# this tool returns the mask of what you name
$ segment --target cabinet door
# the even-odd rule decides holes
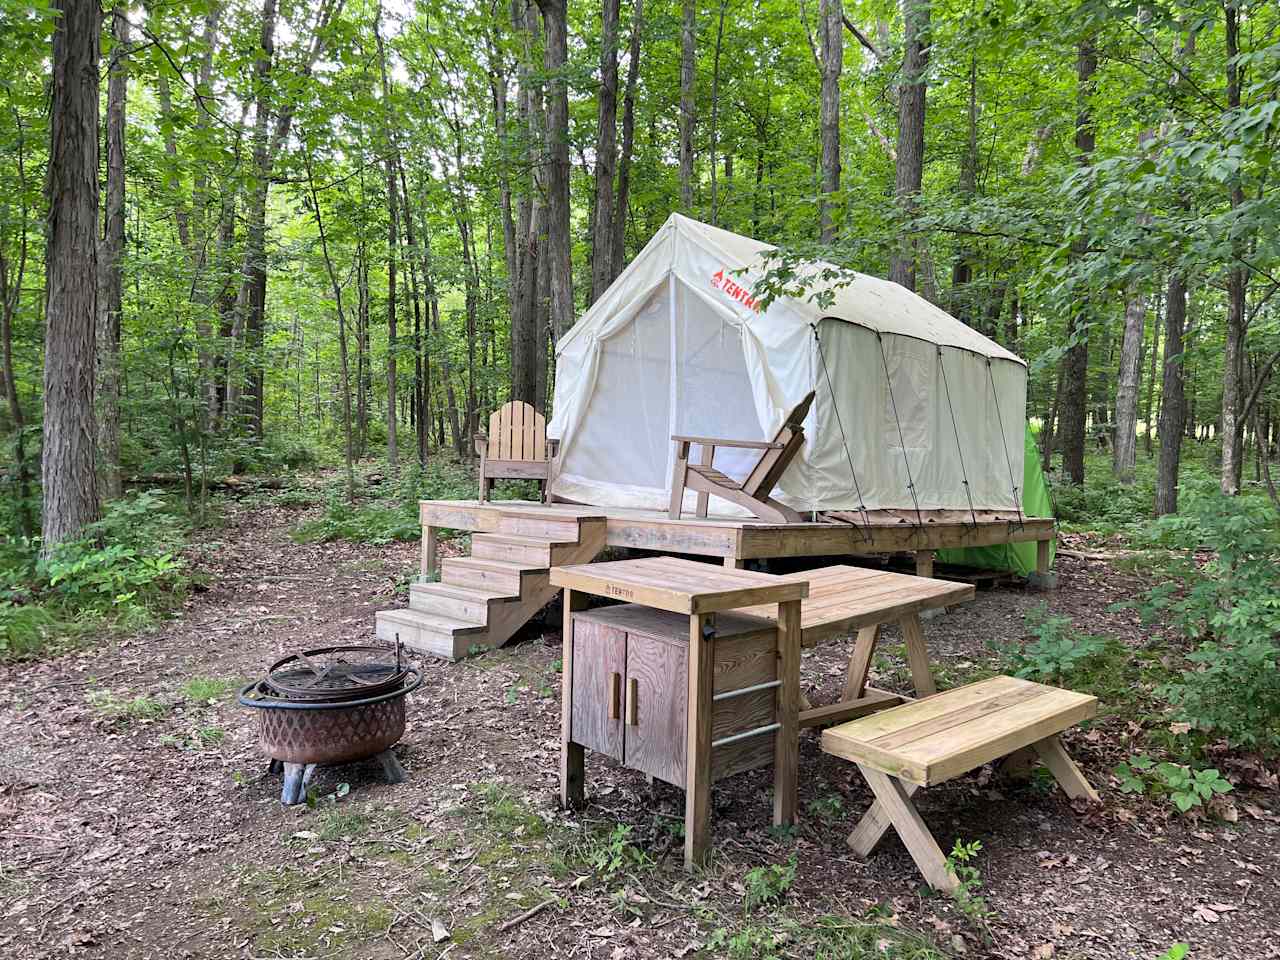
[[[685,782],[687,677],[686,652],[684,646],[636,634],[628,634],[626,654],[625,765],[683,788]]]
[[[622,762],[624,755],[622,709],[624,675],[626,664],[626,635],[623,631],[586,619],[574,618],[571,727],[570,736],[572,741]]]

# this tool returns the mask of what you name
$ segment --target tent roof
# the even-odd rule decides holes
[[[827,267],[842,271],[842,277],[851,282],[816,281],[805,298],[787,298],[787,304],[809,324],[828,318],[840,320],[881,333],[909,337],[1025,365],[1025,361],[928,301],[894,282],[847,270],[819,261],[806,268],[815,272]],[[747,288],[768,269],[763,254],[776,248],[768,244],[673,213],[636,260],[660,253],[659,240],[668,232],[698,244],[723,259],[730,269],[750,271],[740,282]],[[833,300],[825,309],[814,302],[814,294],[830,290]],[[679,273],[679,242],[669,246],[673,260],[668,269]],[[574,333],[591,324],[579,322]],[[616,282],[624,282],[628,270]],[[582,318],[587,322],[593,310]]]

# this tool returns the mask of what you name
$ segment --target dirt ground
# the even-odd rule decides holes
[[[424,662],[426,681],[410,702],[409,728],[398,752],[410,778],[403,786],[383,785],[372,765],[322,769],[315,804],[283,809],[256,745],[256,718],[235,704],[235,689],[281,655],[311,646],[371,640],[374,611],[399,602],[417,559],[416,546],[297,545],[288,538],[299,511],[231,506],[227,523],[191,553],[207,583],[170,622],[41,663],[0,666],[0,957],[430,958],[487,956],[576,957],[588,960],[715,955],[745,956],[1158,958],[1180,940],[1196,960],[1280,957],[1280,804],[1273,790],[1240,787],[1232,796],[1239,821],[1191,820],[1119,793],[1109,771],[1125,754],[1125,725],[1107,721],[1071,735],[1068,746],[1105,799],[1102,809],[1073,808],[1056,789],[1002,783],[981,772],[924,792],[920,810],[943,846],[977,839],[985,913],[928,894],[901,845],[891,837],[869,861],[855,860],[842,840],[871,799],[854,768],[821,753],[812,733],[801,744],[801,826],[785,835],[769,829],[770,797],[757,773],[718,783],[713,794],[714,855],[706,870],[689,877],[680,868],[680,793],[588,755],[588,808],[574,816],[557,810],[559,632],[554,614],[534,623],[509,648],[461,663]],[[943,678],[962,676],[989,655],[988,641],[1021,638],[1025,612],[1046,596],[1000,587],[924,625]],[[1049,604],[1088,630],[1135,638],[1133,616],[1106,612],[1138,584],[1105,563],[1066,558]],[[814,700],[832,699],[841,682],[847,639],[806,655],[803,675]],[[764,866],[785,873],[794,856],[795,873],[777,903],[744,909]],[[208,700],[193,699],[192,676],[217,681]],[[881,664],[880,686],[902,681],[893,658]]]

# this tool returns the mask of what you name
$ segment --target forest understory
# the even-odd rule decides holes
[[[920,807],[942,845],[982,843],[970,863],[981,876],[959,902],[929,895],[896,838],[865,863],[850,855],[843,838],[871,799],[854,769],[821,753],[812,733],[802,739],[800,826],[787,834],[769,830],[769,795],[749,773],[718,784],[713,793],[713,857],[705,870],[688,876],[680,867],[680,793],[599,758],[588,758],[588,807],[573,816],[557,809],[560,636],[554,611],[533,622],[505,649],[460,663],[425,661],[426,682],[410,699],[408,731],[397,749],[410,780],[387,787],[371,765],[321,768],[310,804],[284,809],[257,748],[255,718],[235,704],[235,689],[285,653],[310,646],[372,639],[374,611],[399,601],[418,560],[416,544],[299,543],[293,533],[314,512],[257,498],[225,503],[223,521],[188,549],[186,558],[205,585],[187,598],[174,619],[128,635],[101,634],[52,659],[0,665],[0,952],[9,957],[458,958],[476,956],[623,958],[719,956],[1158,958],[1179,942],[1198,960],[1280,956],[1280,818],[1275,775],[1243,753],[1226,758],[1236,789],[1204,816],[1181,817],[1169,804],[1120,792],[1115,772],[1146,721],[1142,695],[1104,704],[1100,720],[1071,734],[1068,746],[1104,799],[1102,808],[1074,807],[1044,782],[1004,783],[985,771],[928,791]],[[1024,643],[1030,618],[1061,617],[1115,638],[1136,657],[1166,631],[1110,606],[1149,587],[1142,573],[1098,558],[1098,542],[1069,539],[1055,593],[996,588],[926,624],[927,640],[944,687],[993,669],[993,644]],[[849,644],[847,637],[805,655],[803,683],[816,700],[836,694]],[[906,681],[896,634],[890,630],[875,682],[891,686]]]

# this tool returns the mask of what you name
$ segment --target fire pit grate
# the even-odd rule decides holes
[[[405,724],[405,696],[422,682],[421,672],[403,663],[400,647],[345,646],[325,647],[291,655],[274,663],[265,677],[242,688],[238,702],[259,712],[259,739],[262,750],[271,758],[271,772],[284,771],[281,803],[292,804],[302,801],[317,764],[333,764],[377,757],[389,782],[403,781],[404,773],[391,748],[403,735]]]

